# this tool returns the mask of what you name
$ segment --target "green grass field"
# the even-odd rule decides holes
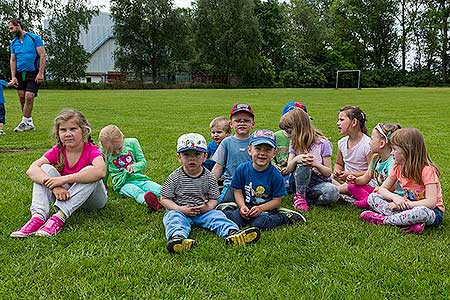
[[[450,89],[391,88],[357,90],[305,89],[193,90],[99,91],[62,91],[42,90],[35,103],[34,120],[38,131],[16,134],[11,131],[20,120],[19,103],[13,90],[5,90],[7,115],[6,135],[0,137],[0,299],[381,299],[450,299],[449,222],[445,217],[443,225],[432,229],[427,228],[422,236],[402,234],[397,227],[367,225],[358,219],[360,209],[339,203],[328,208],[316,207],[305,214],[308,223],[264,232],[260,241],[252,246],[230,247],[212,233],[201,229],[194,229],[190,235],[198,241],[198,246],[188,253],[171,256],[166,250],[162,221],[163,213],[148,213],[145,207],[112,193],[106,208],[96,213],[79,211],[68,220],[62,232],[53,238],[30,237],[24,240],[11,239],[8,234],[28,220],[32,185],[24,173],[28,166],[54,144],[50,134],[53,119],[61,109],[68,107],[79,109],[87,116],[93,128],[93,135],[96,140],[100,129],[111,122],[118,125],[127,137],[137,137],[140,141],[148,162],[146,174],[160,184],[178,165],[175,154],[176,139],[184,132],[200,132],[209,140],[209,120],[220,115],[228,116],[231,106],[237,102],[248,102],[254,107],[256,127],[276,130],[283,106],[288,100],[299,99],[307,104],[314,123],[333,142],[335,154],[339,136],[336,127],[337,110],[344,105],[358,105],[368,114],[369,131],[377,122],[399,122],[404,127],[417,127],[423,132],[431,157],[441,167],[444,202],[449,198],[450,148]],[[282,206],[291,207],[291,197],[285,198]]]

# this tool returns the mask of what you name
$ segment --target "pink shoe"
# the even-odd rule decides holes
[[[419,223],[411,225],[401,228],[401,232],[402,231],[406,233],[414,233],[420,235],[424,230],[425,224],[423,223]]]
[[[157,196],[152,192],[146,192],[144,195],[144,199],[149,209],[156,211],[161,210],[163,207],[160,203]]]
[[[306,196],[305,195],[301,195],[297,193],[295,193],[293,199],[293,204],[295,208],[295,209],[305,211],[311,210],[306,200]]]
[[[360,214],[360,219],[369,223],[377,225],[384,224],[384,215],[376,213],[372,211],[365,211]]]
[[[31,217],[29,221],[19,229],[16,231],[11,233],[10,236],[16,238],[23,238],[33,234],[41,228],[45,222],[45,220],[40,217],[35,215]]]
[[[359,200],[354,202],[353,205],[357,206],[358,208],[365,209],[369,208],[368,202],[366,198],[365,200]]]
[[[43,226],[37,231],[36,231],[35,235],[40,236],[54,236],[61,231],[64,224],[64,221],[59,217],[56,215],[54,215],[48,219],[44,226]]]

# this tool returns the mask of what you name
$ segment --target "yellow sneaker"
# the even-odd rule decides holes
[[[260,230],[255,227],[251,227],[249,228],[231,233],[225,240],[226,244],[233,245],[233,246],[254,243],[258,241],[260,237]]]
[[[179,236],[175,236],[171,238],[170,238],[167,243],[167,250],[171,253],[179,253],[190,250],[194,245],[196,240],[192,239],[186,239],[183,237]]]

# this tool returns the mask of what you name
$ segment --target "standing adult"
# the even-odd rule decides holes
[[[11,77],[16,87],[21,105],[23,116],[21,121],[14,130],[16,132],[26,131],[35,129],[32,118],[32,114],[34,99],[37,96],[39,84],[44,81],[44,72],[46,57],[44,46],[41,37],[33,33],[24,31],[21,22],[17,20],[10,20],[8,23],[8,28],[11,33],[15,35],[14,39],[11,41],[10,48],[11,55],[10,60]]]

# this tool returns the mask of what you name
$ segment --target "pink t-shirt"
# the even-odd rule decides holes
[[[393,180],[398,180],[405,193],[405,195],[409,200],[414,201],[420,200],[425,198],[425,186],[429,184],[437,184],[437,202],[436,206],[443,212],[445,212],[445,209],[442,198],[442,192],[440,182],[436,172],[434,168],[430,166],[425,166],[422,171],[422,178],[423,184],[419,184],[412,180],[401,176],[401,168],[399,165],[395,164],[389,176]]]
[[[67,159],[65,148],[63,145],[61,149],[56,145],[54,146],[44,154],[44,157],[47,158],[51,165],[57,165],[58,163],[59,156],[61,152],[64,154],[64,167],[61,173],[61,175],[73,174],[78,172],[82,169],[87,166],[92,165],[93,160],[97,157],[102,155],[101,151],[94,144],[90,143],[84,143],[82,154],[78,160],[73,166],[69,166]]]

